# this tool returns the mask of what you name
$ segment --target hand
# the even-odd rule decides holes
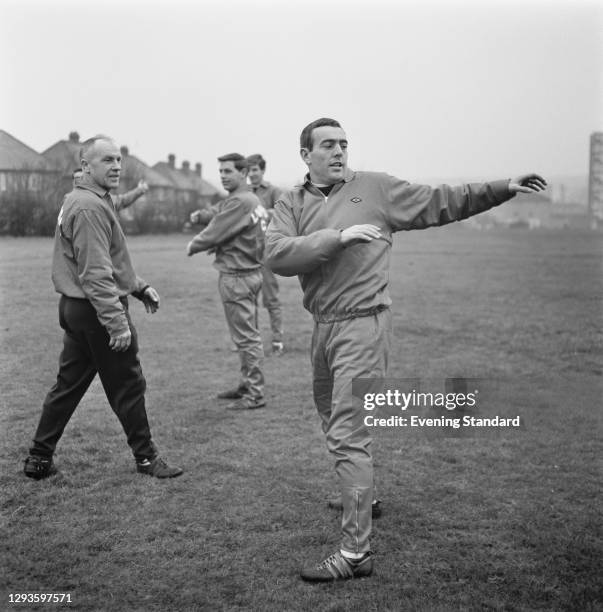
[[[187,256],[191,257],[194,253],[194,251],[192,249],[192,242],[189,242],[186,249]]]
[[[142,300],[143,303],[147,312],[153,314],[158,310],[160,303],[160,299],[159,295],[156,290],[152,287],[147,287],[143,295]]]
[[[145,179],[141,179],[138,183],[138,189],[142,191],[143,195],[145,193],[149,190],[149,188],[148,184],[143,180]]]
[[[109,347],[113,350],[118,352],[122,352],[128,349],[130,345],[131,341],[131,331],[128,329],[127,331],[115,336],[110,337]]]
[[[546,188],[547,184],[545,179],[539,175],[534,173],[530,173],[510,180],[509,183],[508,188],[511,193],[534,193],[542,191]]]
[[[213,217],[213,215],[210,210],[204,209],[199,210],[195,211],[190,214],[190,222],[194,224],[206,225],[209,224]]]
[[[372,224],[361,224],[349,227],[341,232],[341,239],[342,243],[345,247],[362,242],[370,242],[374,239],[377,239],[381,237],[381,233],[380,228]]]

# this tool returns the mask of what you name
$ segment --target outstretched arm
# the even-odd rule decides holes
[[[113,197],[114,203],[116,210],[126,209],[149,190],[148,184],[142,179],[138,183],[137,187],[123,194],[118,194]]]
[[[533,193],[543,190],[546,186],[546,182],[539,174],[529,173],[510,180],[500,180],[483,183],[473,183],[456,186],[442,185],[435,187],[424,185],[411,184],[389,176],[389,214],[391,227],[394,231],[418,229],[442,225],[467,218],[495,207],[512,198],[518,193]]]

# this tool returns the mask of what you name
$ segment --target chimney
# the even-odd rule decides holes
[[[190,170],[190,162],[188,161],[183,161],[182,164],[182,170],[184,173],[188,173]]]
[[[173,154],[169,154],[168,157],[168,164],[171,169],[174,169],[175,167],[175,155]]]
[[[74,131],[69,133],[69,141],[73,143],[79,143],[80,137],[78,132]]]
[[[198,162],[195,165],[195,170],[199,177],[202,177],[202,164]]]
[[[120,150],[122,157],[127,157],[129,154],[129,150],[127,146],[122,146],[121,145]]]

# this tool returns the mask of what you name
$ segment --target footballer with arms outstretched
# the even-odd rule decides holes
[[[357,378],[386,378],[392,329],[388,283],[390,253],[394,232],[439,226],[472,216],[505,202],[520,192],[531,193],[543,190],[547,182],[538,174],[526,174],[517,178],[455,187],[443,185],[436,188],[409,183],[384,173],[351,171],[348,167],[348,138],[338,121],[322,117],[305,127],[300,138],[301,156],[309,171],[302,183],[286,193],[277,201],[267,233],[266,263],[278,274],[286,276],[298,275],[303,291],[304,306],[314,317],[314,328],[311,350],[314,398],[329,449],[335,460],[343,510],[341,544],[337,551],[319,564],[304,567],[301,575],[304,580],[318,582],[369,576],[373,568],[369,538],[372,526],[372,504],[374,497],[371,435],[364,424],[362,404],[352,394],[352,379]]]

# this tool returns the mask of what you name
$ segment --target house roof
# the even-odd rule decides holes
[[[176,168],[173,164],[175,160],[174,158],[169,162],[158,162],[153,167],[156,171],[160,173],[174,185],[178,189],[194,191],[204,196],[212,196],[218,193],[218,190],[210,183],[201,178],[198,173],[197,169]]]
[[[179,170],[171,167],[167,162],[159,162],[153,165],[153,169],[158,172],[173,184],[173,186],[179,189],[189,190],[193,188],[189,180],[185,176],[181,174]]]
[[[33,149],[5,131],[0,129],[0,170],[22,170],[33,169],[45,171],[53,170],[45,158]]]
[[[81,143],[77,132],[71,132],[67,140],[60,140],[44,151],[42,154],[53,168],[61,171],[66,175],[71,175],[72,171],[80,166],[80,153]],[[151,186],[172,187],[171,183],[135,156],[130,154],[127,147],[121,147],[122,159],[122,178],[136,180],[144,179]]]
[[[122,175],[127,178],[131,178],[135,181],[143,179],[147,182],[149,186],[166,187],[174,188],[174,186],[170,180],[165,177],[160,173],[143,162],[135,156],[129,154],[127,147],[122,147]]]
[[[72,132],[69,140],[60,140],[51,146],[42,153],[43,157],[48,161],[51,166],[67,175],[71,175],[72,171],[80,166],[79,152],[81,147],[77,133]]]
[[[214,185],[205,180],[201,178],[199,183],[201,183],[200,192],[202,195],[211,196],[222,193]]]

